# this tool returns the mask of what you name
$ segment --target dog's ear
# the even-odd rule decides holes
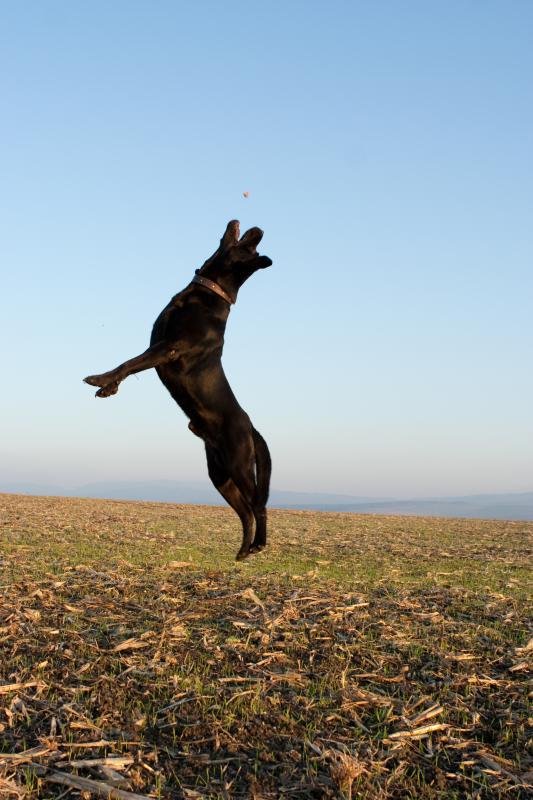
[[[256,269],[261,269],[266,268],[272,265],[272,261],[269,257],[262,255],[264,256],[258,256],[253,262]]]

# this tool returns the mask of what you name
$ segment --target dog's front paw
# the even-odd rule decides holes
[[[100,375],[92,375],[88,376],[83,379],[84,382],[92,386],[100,387],[105,386],[108,381],[105,374]]]
[[[114,382],[106,385],[99,389],[95,394],[96,397],[104,398],[115,394],[118,392],[119,384],[118,382]]]

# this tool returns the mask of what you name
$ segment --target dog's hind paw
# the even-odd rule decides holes
[[[241,561],[253,554],[260,552],[266,545],[260,544],[253,544],[246,550],[241,549],[237,554],[236,557],[236,561]]]

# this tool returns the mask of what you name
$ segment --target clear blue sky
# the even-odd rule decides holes
[[[224,365],[239,400],[271,445],[275,488],[397,497],[533,490],[532,336],[533,198],[533,4],[529,2],[313,2],[234,2],[13,0],[2,3],[0,31],[0,207],[2,390],[0,394],[0,481],[73,484],[96,480],[205,479],[203,447],[152,371],[126,380],[116,397],[98,401],[81,377],[110,368],[143,350],[158,312],[213,250],[229,218],[265,229],[261,251],[273,258],[274,266],[254,276],[242,291],[228,323]]]

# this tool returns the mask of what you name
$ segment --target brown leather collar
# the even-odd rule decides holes
[[[229,305],[235,304],[235,300],[232,299],[230,295],[223,290],[218,284],[213,281],[209,279],[199,275],[195,275],[192,280],[192,283],[196,283],[201,285],[209,289],[218,295],[226,301]]]

